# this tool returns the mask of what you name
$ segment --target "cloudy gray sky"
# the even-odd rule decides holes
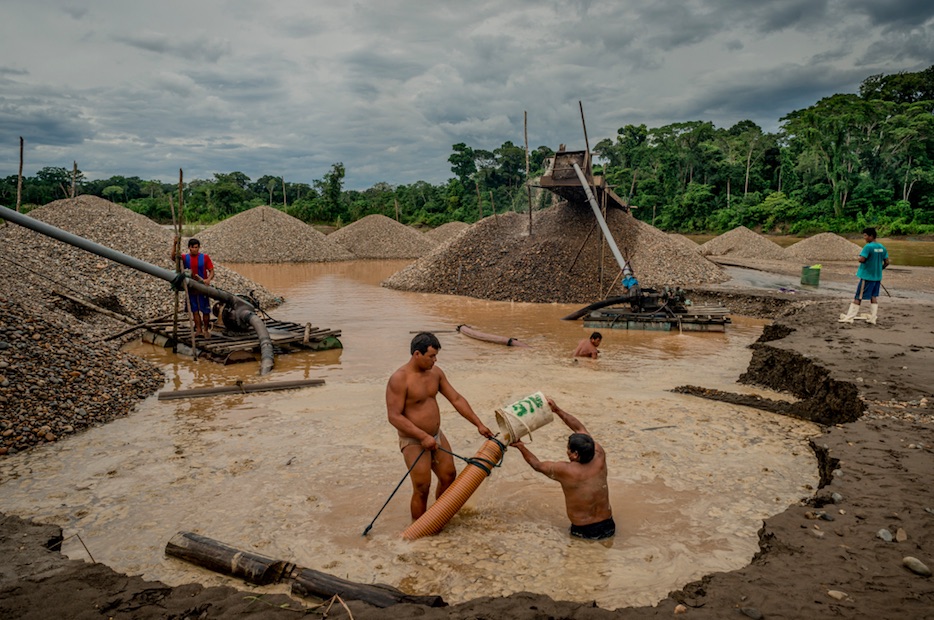
[[[934,63],[934,0],[566,0],[380,1],[130,0],[0,0],[0,177],[17,174],[20,135],[26,142],[24,174],[31,176],[44,166],[71,168],[73,160],[90,179],[121,175],[175,182],[181,167],[187,180],[212,178],[215,172],[241,171],[255,180],[266,173],[305,183],[321,178],[336,161],[346,165],[345,187],[362,190],[378,183],[442,182],[452,176],[447,159],[455,142],[492,150],[508,140],[523,146],[523,112],[528,112],[529,146],[584,148],[578,101],[583,103],[591,146],[626,124],[660,125],[689,120],[708,120],[723,128],[747,118],[775,131],[780,117],[834,93],[855,91],[869,74],[922,70]]]

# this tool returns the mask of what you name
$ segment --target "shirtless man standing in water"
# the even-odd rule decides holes
[[[535,470],[559,482],[565,495],[567,514],[571,522],[570,535],[591,540],[598,540],[615,536],[615,526],[610,505],[607,480],[608,476],[605,452],[600,444],[595,442],[581,422],[558,406],[549,397],[548,404],[552,410],[574,433],[569,437],[567,451],[569,462],[540,461],[520,440],[510,444],[519,450],[528,464]]]
[[[394,373],[387,382],[386,399],[389,422],[398,430],[400,447],[407,467],[411,469],[413,493],[410,505],[413,522],[426,511],[433,470],[438,479],[436,499],[447,489],[457,476],[449,442],[440,429],[440,412],[436,398],[439,391],[452,405],[458,413],[473,424],[481,435],[488,438],[493,436],[492,431],[482,423],[465,398],[452,387],[442,370],[434,364],[441,346],[435,335],[429,332],[421,332],[413,338],[410,349],[411,359]],[[439,447],[449,452],[440,451]]]

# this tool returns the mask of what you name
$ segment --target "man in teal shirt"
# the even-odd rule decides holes
[[[870,299],[870,314],[867,322],[876,325],[878,313],[878,305],[877,301],[881,287],[882,271],[890,264],[886,248],[876,241],[877,233],[875,228],[867,227],[862,232],[866,244],[861,251],[858,259],[860,264],[857,273],[859,280],[854,300],[850,305],[848,311],[840,316],[839,322],[852,323],[859,311],[861,300]]]

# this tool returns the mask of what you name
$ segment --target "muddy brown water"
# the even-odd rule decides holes
[[[708,573],[740,568],[756,553],[762,520],[811,494],[817,483],[816,461],[806,441],[819,430],[812,424],[669,392],[676,385],[689,384],[783,397],[734,383],[751,358],[747,347],[760,333],[764,322],[736,317],[725,334],[604,331],[601,360],[572,361],[569,353],[588,332],[578,323],[557,320],[577,307],[496,302],[386,290],[378,282],[406,264],[405,261],[232,266],[286,298],[273,317],[342,330],[344,350],[278,356],[273,375],[260,379],[255,363],[227,366],[175,357],[167,351],[137,342],[128,349],[164,366],[168,389],[323,377],[325,386],[285,392],[255,393],[161,402],[151,397],[127,417],[52,445],[0,461],[0,505],[10,513],[62,526],[71,558],[93,558],[117,570],[174,585],[193,581],[251,589],[245,584],[164,556],[165,543],[178,531],[193,531],[231,545],[360,582],[390,584],[412,593],[441,595],[450,603],[529,590],[565,600],[593,601],[606,608],[655,603],[672,590]],[[384,392],[389,374],[407,360],[412,331],[435,330],[443,343],[438,363],[488,426],[495,428],[493,409],[540,390],[579,417],[608,452],[612,506],[618,529],[614,540],[598,544],[569,538],[560,485],[532,471],[516,451],[507,451],[503,462],[439,535],[405,543],[399,534],[409,524],[407,481],[365,537],[361,535],[406,472],[394,431],[385,419]],[[442,398],[443,427],[458,455],[473,456],[483,440]],[[534,432],[529,445],[541,459],[564,459],[568,431],[558,420]],[[528,342],[527,350],[474,341],[454,331],[462,323]],[[282,584],[257,591],[286,591]]]

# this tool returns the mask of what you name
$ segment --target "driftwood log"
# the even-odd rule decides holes
[[[408,595],[393,587],[382,584],[361,584],[349,581],[311,569],[304,568],[297,570],[297,574],[293,578],[291,589],[292,593],[304,597],[311,596],[327,600],[336,594],[345,600],[360,600],[372,605],[383,608],[402,603],[409,603],[433,607],[443,607],[447,605],[440,596],[422,596]]]
[[[266,585],[291,580],[291,590],[294,595],[302,597],[313,597],[325,600],[337,595],[346,600],[357,600],[382,608],[402,603],[408,603],[434,607],[448,606],[440,596],[423,596],[409,595],[391,586],[380,584],[362,584],[349,581],[311,569],[299,567],[291,563],[236,549],[218,541],[189,532],[178,532],[166,545],[165,554],[229,576],[238,577],[251,584]]]
[[[249,583],[260,585],[278,583],[286,573],[291,571],[294,565],[257,554],[242,551],[206,537],[189,532],[178,532],[167,544],[165,550],[166,555],[178,558],[223,574],[240,578]]]

